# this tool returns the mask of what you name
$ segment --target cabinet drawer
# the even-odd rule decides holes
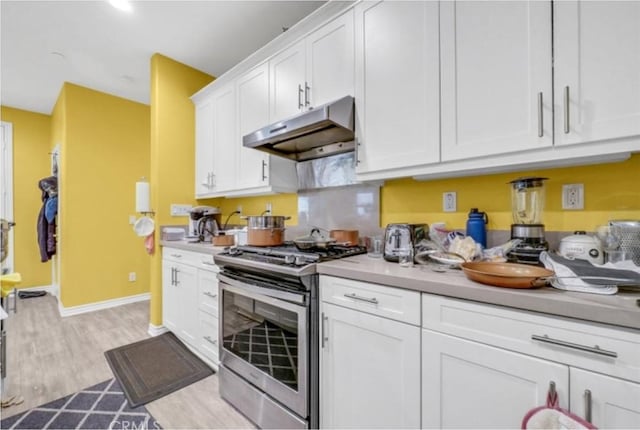
[[[200,310],[208,313],[217,318],[218,314],[219,304],[218,305],[219,295],[217,273],[203,270],[198,270],[198,305]]]
[[[198,349],[203,355],[214,363],[218,365],[218,319],[200,310],[199,315],[199,331],[200,337],[198,340]]]
[[[187,265],[196,266],[200,265],[201,257],[206,254],[196,253],[198,252],[187,251],[180,249],[167,247],[163,247],[162,256],[164,260],[182,263]],[[210,255],[209,258],[213,261]]]
[[[365,312],[383,317],[416,325],[420,325],[420,293],[413,291],[329,276],[320,276],[320,295],[322,301]]]
[[[640,331],[542,314],[461,300],[453,299],[423,293],[422,306],[422,323],[425,328],[503,348],[634,381],[640,381]]]

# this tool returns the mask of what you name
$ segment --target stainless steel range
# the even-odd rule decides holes
[[[300,252],[292,243],[277,247],[260,247],[244,246],[234,247],[215,256],[215,262],[222,268],[218,276],[220,283],[220,365],[219,372],[221,396],[244,414],[261,428],[318,428],[318,364],[319,356],[318,277],[315,263],[365,253],[366,249],[362,247],[331,246],[324,250]]]

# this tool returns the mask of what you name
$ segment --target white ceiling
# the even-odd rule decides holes
[[[132,1],[132,12],[119,11],[105,1],[17,1],[1,0],[0,5],[1,52],[0,101],[1,105],[50,114],[64,82],[69,82],[132,100],[148,104],[150,84],[150,58],[156,52],[212,75],[219,76],[281,33],[283,27],[290,27],[321,5],[324,1]]]

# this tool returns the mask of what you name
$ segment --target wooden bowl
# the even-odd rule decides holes
[[[230,246],[234,245],[235,240],[235,236],[231,235],[219,235],[217,236],[212,236],[212,242],[214,246]]]
[[[330,230],[330,237],[336,241],[334,242],[341,243],[347,243],[350,245],[358,245],[359,235],[359,230]]]
[[[544,286],[548,278],[554,275],[553,271],[541,267],[522,264],[510,263],[480,262],[466,262],[461,264],[461,267],[466,276],[471,280],[488,285],[509,288],[534,288]]]

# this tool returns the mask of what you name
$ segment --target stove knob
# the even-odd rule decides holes
[[[285,255],[284,260],[286,264],[294,264],[295,260],[296,262],[296,258],[294,255],[288,254],[290,255]]]
[[[305,265],[308,263],[304,256],[296,256],[295,259],[295,265],[300,266]]]
[[[242,254],[242,251],[237,247],[230,247],[228,251],[230,253],[228,254],[233,256]]]

